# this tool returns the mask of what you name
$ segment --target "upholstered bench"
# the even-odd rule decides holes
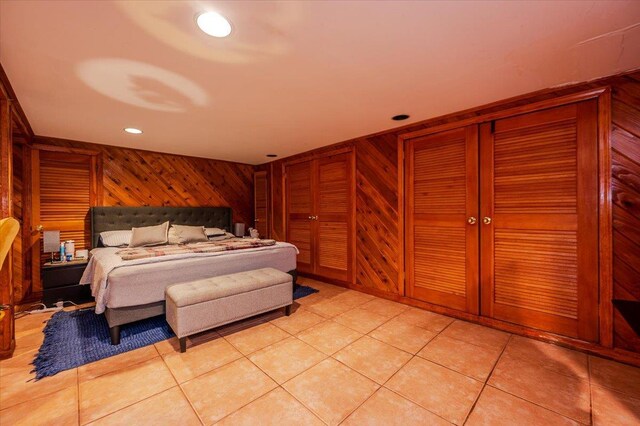
[[[193,334],[265,312],[285,307],[286,316],[290,315],[291,306],[293,302],[293,280],[290,274],[271,268],[255,270],[220,276],[170,286],[166,290],[166,317],[167,321],[179,339],[181,352],[186,352],[186,337]]]

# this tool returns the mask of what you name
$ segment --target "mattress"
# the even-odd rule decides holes
[[[286,272],[296,269],[297,248],[289,243],[278,243],[274,246],[237,250],[168,260],[156,259],[149,263],[134,263],[128,265],[124,262],[108,272],[105,285],[101,285],[94,272],[93,281],[83,278],[82,284],[91,284],[93,294],[96,299],[96,313],[102,313],[105,307],[118,308],[154,303],[164,300],[166,287],[173,285],[210,277],[263,268],[270,267]],[[99,248],[91,251],[95,261],[101,257],[96,250],[109,250],[113,252],[113,248]],[[98,262],[92,269],[100,270],[106,267]]]

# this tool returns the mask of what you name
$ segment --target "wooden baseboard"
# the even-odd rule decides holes
[[[298,272],[299,277],[304,277],[320,281],[327,283],[332,284],[346,288],[350,288],[350,283],[344,281],[331,278],[329,278],[317,275],[308,273],[304,273]]]

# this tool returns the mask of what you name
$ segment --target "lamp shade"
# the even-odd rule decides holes
[[[235,223],[234,226],[234,235],[238,237],[240,237],[244,236],[245,232],[245,224],[243,223]]]
[[[60,248],[60,231],[43,231],[43,252],[57,252]]]

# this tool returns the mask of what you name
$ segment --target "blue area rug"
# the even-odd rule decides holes
[[[319,292],[319,290],[313,288],[308,286],[299,285],[294,289],[293,298],[294,300]]]
[[[48,322],[44,330],[45,338],[33,362],[36,379],[54,375],[59,372],[156,343],[174,336],[174,334],[165,320],[164,316],[158,316],[121,326],[121,344],[111,346],[108,325],[104,315],[96,315],[93,309],[86,309],[77,311],[67,312],[62,311],[54,314]],[[298,286],[294,292],[293,298],[298,299],[319,291],[308,286]]]

